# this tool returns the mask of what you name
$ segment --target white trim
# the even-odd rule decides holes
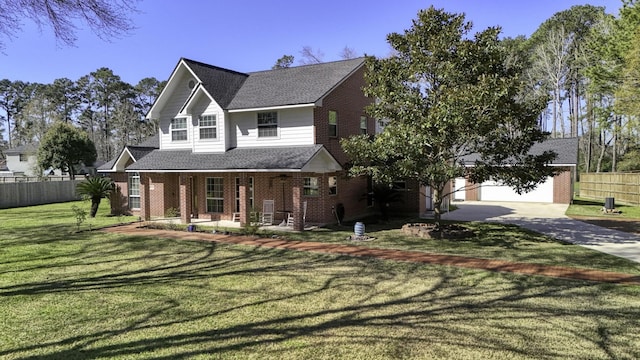
[[[316,103],[307,103],[307,104],[285,105],[274,106],[268,107],[253,108],[241,109],[236,109],[226,110],[230,113],[252,112],[257,111],[268,111],[284,109],[300,108],[309,107],[313,107],[317,106]]]
[[[198,100],[197,97],[200,94],[204,94],[208,97],[210,101],[214,102],[218,107],[219,105],[210,93],[206,89],[206,88],[199,83],[195,88],[180,109],[178,113],[180,115],[187,115],[191,114],[191,111],[194,105],[194,101]]]
[[[199,79],[196,75],[186,63],[184,58],[181,58],[176,66],[167,82],[167,85],[163,89],[156,99],[154,103],[147,113],[145,118],[150,119],[154,119],[153,115],[158,111],[156,108],[162,101],[162,106],[166,101],[164,98],[166,92],[173,91],[173,86],[172,84],[173,80],[177,75],[182,65],[198,82],[198,83],[202,83],[201,79]],[[172,85],[169,91],[170,86],[168,85]]]

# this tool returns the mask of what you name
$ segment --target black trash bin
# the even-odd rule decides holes
[[[615,209],[615,201],[613,197],[606,197],[605,200],[605,210],[609,211]]]

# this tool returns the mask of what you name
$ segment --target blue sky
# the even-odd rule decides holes
[[[140,12],[131,15],[137,28],[130,34],[108,42],[103,41],[89,31],[80,31],[75,48],[57,43],[48,27],[41,30],[31,23],[25,22],[22,31],[16,33],[14,39],[5,39],[4,54],[0,52],[0,78],[33,82],[50,83],[55,79],[65,77],[75,80],[101,67],[109,67],[125,81],[134,84],[144,77],[155,77],[160,80],[166,80],[181,56],[242,72],[268,69],[284,54],[295,55],[297,65],[303,45],[323,51],[325,61],[337,60],[342,49],[347,46],[362,54],[385,56],[390,52],[385,37],[389,32],[400,32],[410,27],[418,11],[431,5],[456,13],[464,12],[477,31],[490,26],[501,25],[504,36],[531,35],[541,23],[556,12],[587,3],[605,7],[607,12],[617,15],[622,0],[593,0],[583,1],[561,0],[447,0],[429,1],[405,0],[386,1],[380,0],[326,0],[322,1],[280,0],[230,0],[226,1],[188,0],[144,0],[139,3]]]

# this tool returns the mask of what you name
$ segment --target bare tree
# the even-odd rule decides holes
[[[353,59],[358,57],[358,53],[356,52],[354,48],[351,48],[347,46],[345,46],[339,54],[340,58],[347,60],[348,59]]]
[[[301,58],[300,62],[305,65],[322,63],[323,61],[324,53],[320,50],[315,51],[312,47],[308,46],[304,46],[300,52],[302,58]]]
[[[569,70],[568,66],[570,41],[567,36],[563,27],[556,29],[551,29],[547,34],[545,41],[537,45],[533,52],[533,68],[534,76],[542,80],[544,84],[553,95],[552,104],[552,137],[558,137],[557,126],[560,121],[561,133],[561,137],[564,137],[564,121],[562,111],[562,103],[564,100],[564,87]]]
[[[105,41],[131,31],[134,27],[128,15],[137,11],[135,4],[139,0],[96,0],[86,1],[64,0],[0,0],[0,49],[4,47],[3,39],[12,38],[21,30],[23,19],[29,19],[36,23],[40,29],[44,27],[51,27],[56,38],[66,45],[73,45],[77,39],[76,34],[78,27],[77,20],[83,22],[98,36]]]

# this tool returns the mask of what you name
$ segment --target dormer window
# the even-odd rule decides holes
[[[258,136],[259,138],[270,137],[278,137],[278,121],[277,112],[263,112],[257,114],[257,120]]]
[[[187,141],[187,118],[175,118],[171,120],[170,130],[171,134],[171,141]]]
[[[217,139],[217,122],[216,115],[202,115],[199,119],[199,129],[200,139]]]

